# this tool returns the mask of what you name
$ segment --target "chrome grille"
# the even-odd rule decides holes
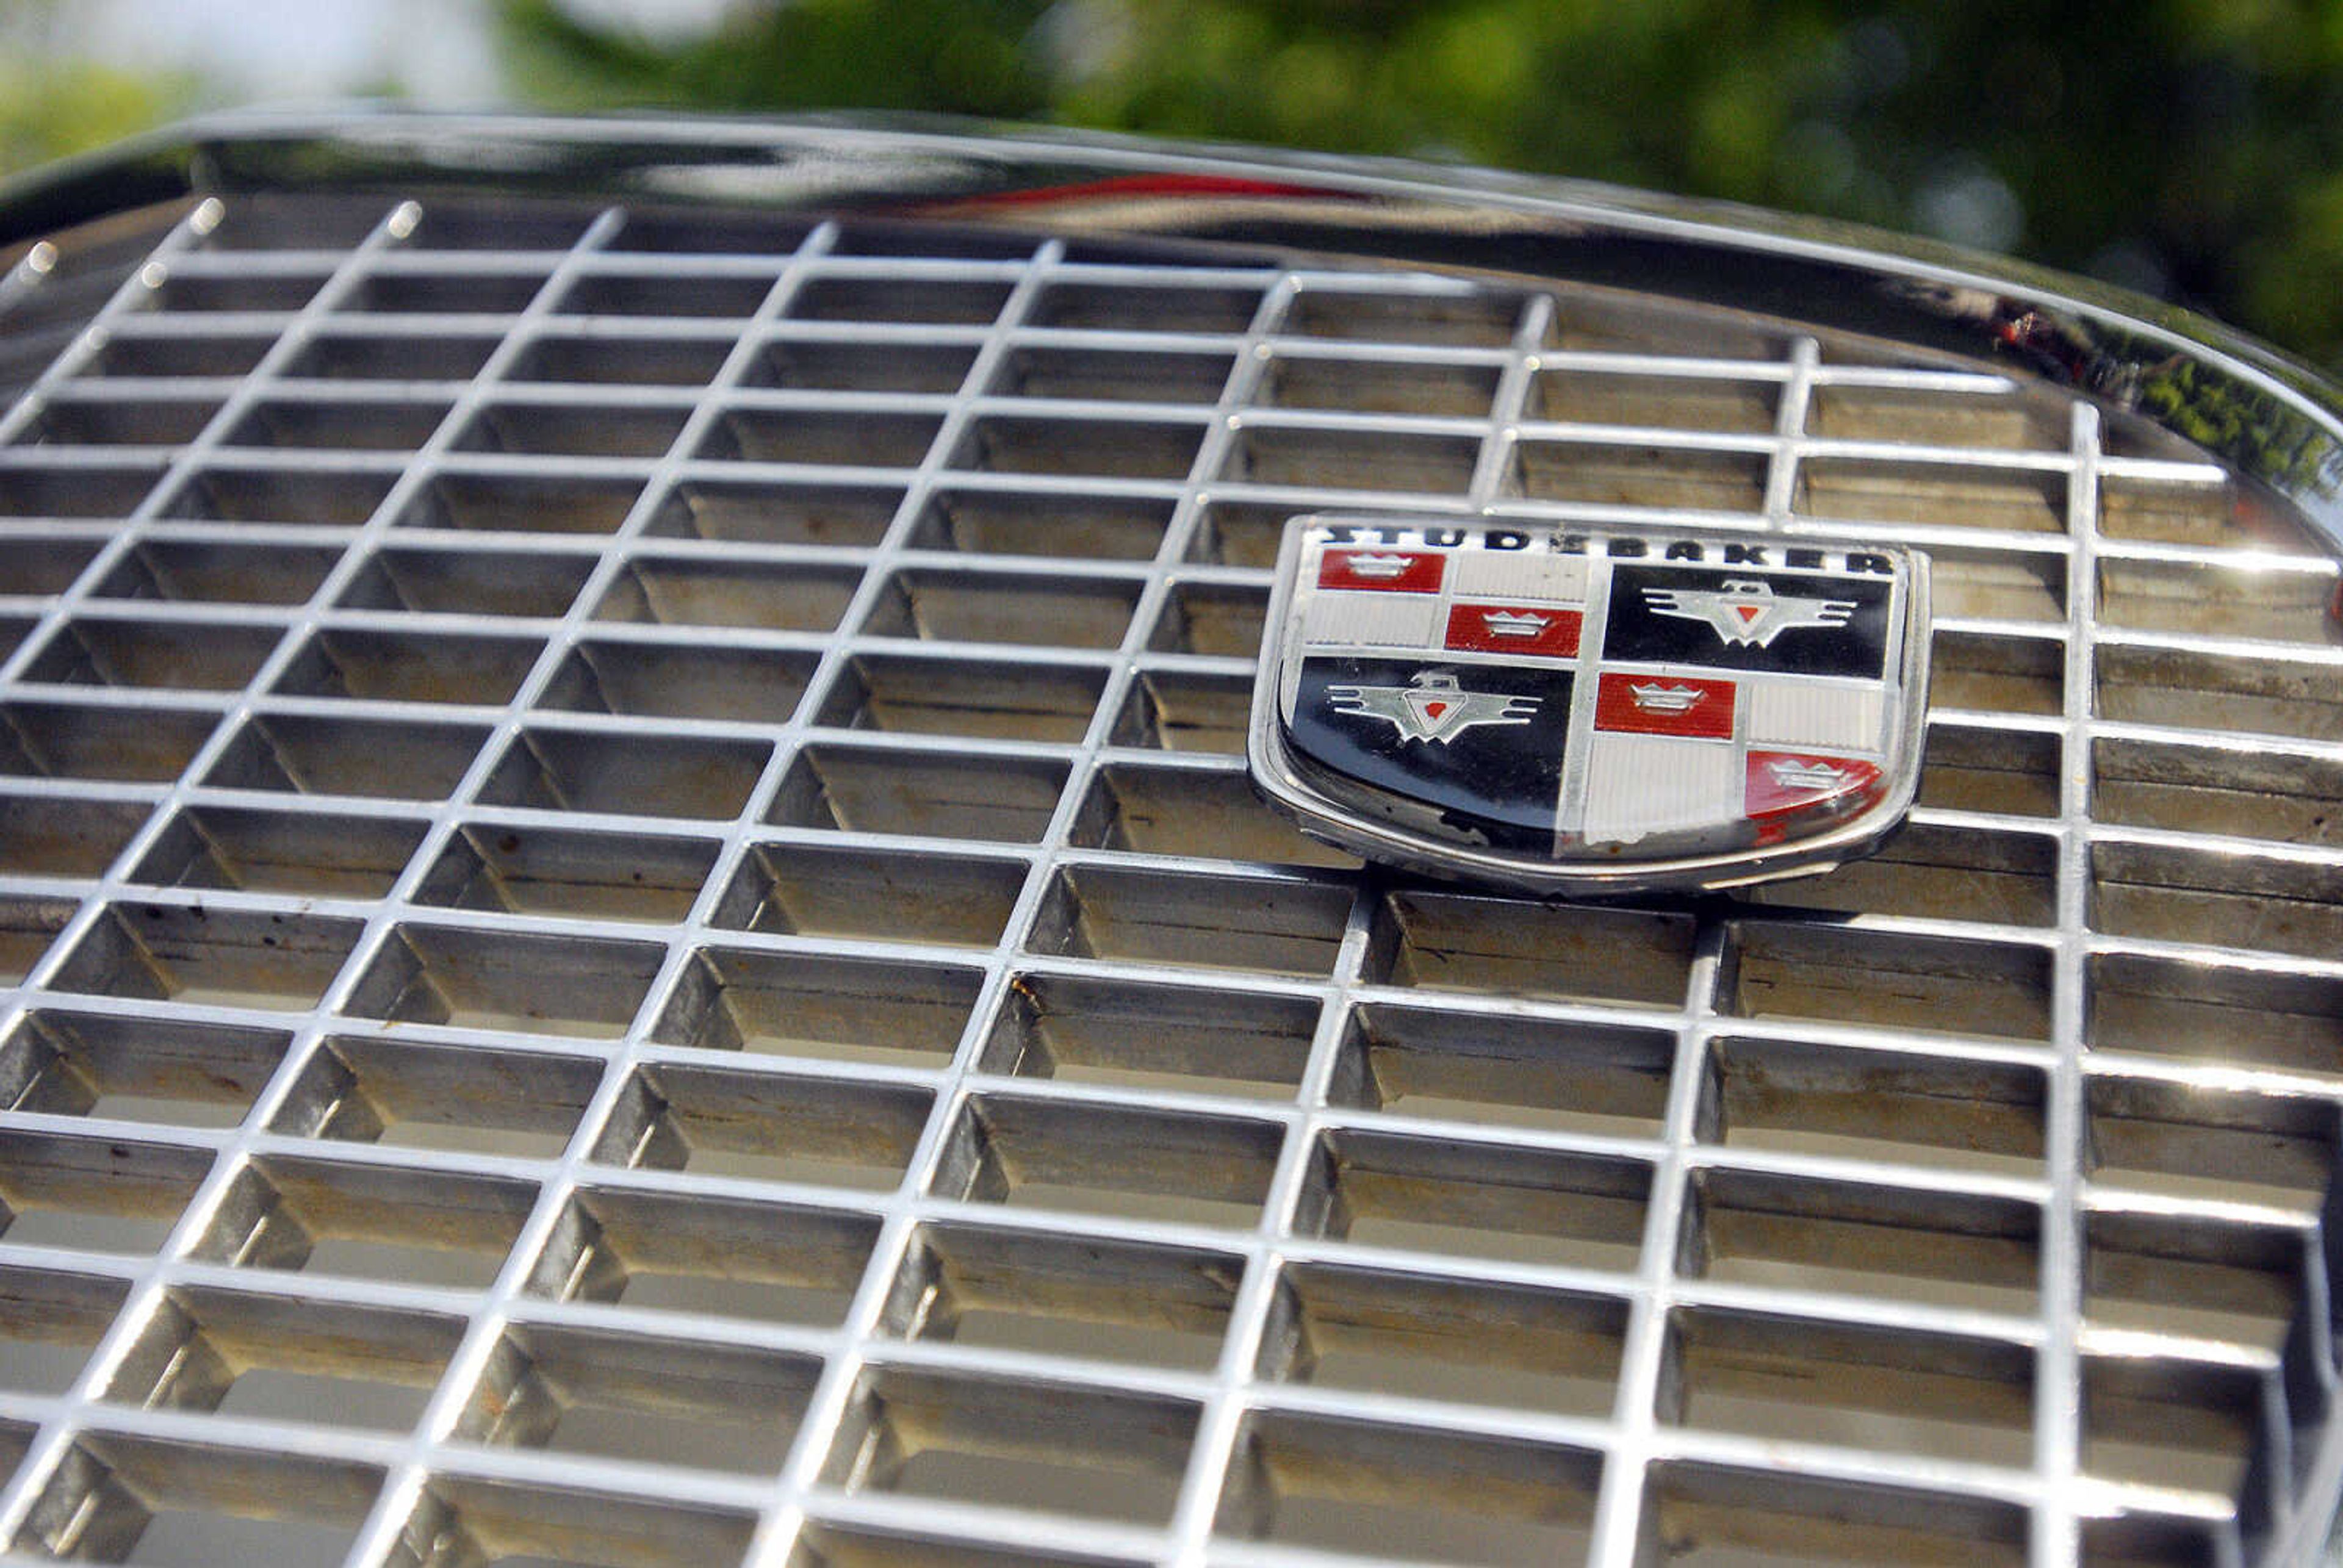
[[[1478,1562],[2223,1563],[2298,1550],[2332,1501],[2327,1202],[2343,1083],[2335,566],[2295,520],[2207,457],[2020,376],[1779,322],[1623,296],[1207,249],[1139,256],[1072,237],[472,202],[225,197],[198,205],[1,421],[0,944],[14,990],[0,1046],[0,1530],[23,1559],[391,1563],[1314,1563],[1313,1551]],[[1937,676],[1922,809],[1881,858],[1735,901],[1546,907],[1384,879],[1297,836],[1252,798],[1239,752],[1276,529],[1291,513],[1328,509],[1850,531],[1925,546],[1936,563]]]

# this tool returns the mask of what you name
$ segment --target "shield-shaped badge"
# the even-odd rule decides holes
[[[1257,784],[1311,832],[1381,862],[1550,894],[1720,888],[1826,869],[1875,847],[1908,811],[1919,770],[1928,653],[1926,561],[1906,548],[1613,527],[1601,529],[1328,517],[1297,518],[1287,527],[1254,700],[1249,750]]]

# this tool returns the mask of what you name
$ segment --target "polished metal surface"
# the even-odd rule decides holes
[[[210,185],[0,417],[0,951],[10,978],[0,1054],[0,1535],[13,1561],[679,1564],[1521,1563],[2183,1564],[2301,1562],[2325,1534],[2339,1463],[2327,1211],[2343,1100],[2343,711],[2323,521],[2119,406],[2079,397],[2025,333],[1998,362],[1807,323],[1620,293],[1615,276],[1463,276],[1292,250],[1135,243],[1049,200],[867,213],[838,196],[884,136],[842,136],[821,187],[798,130],[768,144],[807,188],[802,216],[673,209],[639,178],[599,205],[246,190],[263,151],[211,154]],[[1929,552],[1936,607],[1927,762],[1912,825],[1878,857],[1825,877],[1701,901],[1544,905],[1409,882],[1308,842],[1252,797],[1241,752],[1273,550],[1286,518],[1312,509],[1871,537]],[[22,266],[0,302],[0,343],[46,285]],[[894,158],[967,162],[983,145],[901,138]],[[1204,199],[1141,182],[1110,206]],[[478,166],[527,156],[468,127]]]

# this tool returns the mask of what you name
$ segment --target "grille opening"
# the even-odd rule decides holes
[[[1215,1524],[1217,1534],[1316,1550],[1417,1557],[1503,1568],[1584,1560],[1591,1544],[1593,1511],[1603,1460],[1595,1453],[1525,1441],[1283,1412],[1258,1412],[1248,1416]]]
[[[464,382],[478,377],[500,341],[493,334],[448,332],[426,335],[343,330],[318,333],[293,356],[284,372],[290,377],[369,382]]]
[[[936,1193],[973,1202],[1244,1230],[1256,1225],[1282,1142],[1282,1129],[1274,1122],[987,1092],[971,1097],[955,1121],[933,1184]]]
[[[757,932],[920,942],[989,949],[1005,928],[1027,872],[1021,859],[938,857],[916,852],[806,845],[756,846],[719,902],[714,922],[722,927]]]
[[[1242,1256],[957,1223],[924,1225],[894,1286],[888,1314],[891,1331],[910,1339],[1095,1361],[1124,1362],[1209,1372],[1217,1361],[1244,1266]]]
[[[1855,1023],[1929,1034],[1950,1033],[2037,1040],[2048,1035],[2051,980],[2049,955],[2041,949],[2013,944],[1865,930],[1818,924],[1798,925],[1744,920],[1734,922],[1721,991],[1725,1011],[1738,1017]]]
[[[441,251],[489,253],[496,256],[568,250],[579,243],[593,215],[591,209],[581,205],[534,200],[497,199],[479,201],[436,200],[425,206],[404,246],[410,254]],[[365,213],[366,198],[352,196],[349,202]]]
[[[502,706],[514,699],[542,651],[542,642],[530,638],[380,631],[347,628],[318,631],[298,651],[276,683],[276,690],[289,695],[387,701]]]
[[[736,407],[723,411],[710,425],[693,456],[704,461],[774,463],[885,468],[910,468],[920,465],[942,424],[940,416],[872,408],[847,412],[817,407],[779,408]]]
[[[1777,381],[1722,375],[1651,374],[1571,367],[1541,370],[1533,379],[1525,413],[1533,419],[1570,424],[1756,434],[1771,432],[1777,423],[1780,389]],[[1494,391],[1494,374],[1490,372],[1490,390]]]
[[[1142,1559],[1104,1555],[1090,1550],[1053,1551],[1031,1544],[993,1547],[954,1537],[918,1533],[914,1526],[881,1527],[809,1522],[801,1531],[797,1550],[789,1561],[790,1568],[1137,1568]]]
[[[1184,479],[1193,466],[1204,427],[1188,418],[1147,419],[1083,417],[1044,417],[1001,414],[972,419],[950,462],[961,469],[1029,475],[1079,475],[1127,479]]]
[[[1382,360],[1348,355],[1328,356],[1289,342],[1271,359],[1254,399],[1267,406],[1348,412],[1356,414],[1484,418],[1493,407],[1501,379],[1501,365],[1485,360]],[[1533,393],[1532,417],[1557,417],[1537,412]]]
[[[2337,641],[2338,627],[2332,612],[2337,590],[2335,564],[2329,560],[2224,566],[2203,562],[2102,557],[2099,565],[2099,609],[2104,624],[2148,631],[2227,638],[2247,638],[2325,645]]]
[[[2186,741],[2105,739],[2093,745],[2093,808],[2097,820],[2130,826],[2327,847],[2343,845],[2343,766],[2330,759],[2284,750],[2262,750]]]
[[[35,1269],[0,1267],[0,1390],[21,1394],[56,1395],[66,1392],[127,1295],[124,1283],[96,1276]],[[13,1431],[0,1432],[0,1454],[7,1453]]]
[[[2022,926],[2045,926],[2055,922],[2057,839],[2046,835],[1990,832],[1914,823],[1900,830],[1884,849],[1823,875],[1748,890],[1742,897],[1759,905],[1885,914]]]
[[[824,745],[808,748],[785,779],[766,819],[774,823],[801,828],[1032,843],[1045,836],[1069,774],[1065,763],[1050,759],[863,746]]]
[[[2270,1391],[2259,1375],[2236,1367],[2143,1358],[2088,1356],[2083,1365],[2083,1469],[2091,1476],[2213,1494],[2227,1503],[2246,1488],[2266,1424]],[[2254,1498],[2241,1511],[2258,1513],[2263,1503]]]
[[[1789,1317],[1716,1309],[1679,1309],[1672,1315],[1661,1382],[1664,1420],[1771,1440],[1828,1444],[1875,1453],[1908,1453],[1963,1462],[2026,1467],[2033,1451],[2033,1356],[2023,1347],[1930,1333],[1826,1323]]]
[[[464,826],[425,878],[415,896],[417,903],[546,916],[667,924],[685,919],[717,859],[718,845],[707,840],[486,823]]]
[[[819,722],[840,728],[1058,743],[1077,743],[1085,736],[1106,684],[1106,670],[1095,666],[870,655],[852,658],[821,705]]]
[[[2096,928],[2121,935],[2318,958],[2334,953],[2343,938],[2343,908],[2338,908],[2338,873],[2333,867],[2293,858],[2102,839],[2092,846],[2092,920]]]
[[[2319,1208],[2328,1185],[2343,1129],[2335,1105],[2324,1100],[2248,1091],[2222,1092],[2193,1083],[2097,1074],[2087,1082],[2091,1181],[2096,1187],[2201,1203],[2252,1204],[2305,1214]]]
[[[21,983],[47,953],[53,942],[73,918],[76,908],[72,901],[31,895],[0,896],[0,978],[12,985]]]
[[[441,316],[455,315],[514,316],[526,309],[536,297],[549,274],[525,262],[499,258],[502,266],[512,270],[480,271],[450,269],[412,272],[374,271],[357,279],[337,297],[337,306],[340,310],[375,314]]]
[[[732,345],[729,336],[695,337],[670,328],[632,335],[542,331],[529,339],[509,364],[508,374],[516,383],[536,383],[699,387],[709,383],[728,358]]]
[[[2070,447],[2068,410],[2049,399],[2023,397],[2010,387],[1982,380],[1957,389],[1942,383],[1918,387],[1825,382],[1815,388],[1809,410],[1808,433],[1829,439],[1968,449],[2006,449],[2063,453]]]
[[[135,400],[52,396],[14,439],[23,444],[55,446],[176,446],[193,440],[203,430],[221,405],[212,398],[142,398]]]
[[[668,1064],[639,1069],[591,1154],[601,1164],[882,1191],[899,1185],[931,1106],[932,1094],[925,1089],[738,1070]]]
[[[1244,675],[1219,675],[1181,670],[1141,669],[1113,729],[1116,743],[1174,751],[1240,756],[1245,752],[1252,680]]]
[[[878,543],[902,502],[903,491],[890,487],[790,481],[745,481],[695,477],[678,484],[662,497],[642,531],[648,536],[737,543],[860,547]]]
[[[13,1549],[39,1556],[110,1563],[162,1564],[192,1562],[334,1562],[347,1553],[381,1481],[380,1471],[361,1462],[95,1432],[78,1436],[39,1497]]]
[[[359,979],[347,1007],[355,1015],[394,1021],[603,1039],[621,1036],[630,1025],[664,954],[656,944],[569,937],[534,936],[489,928],[401,923],[381,946]]]
[[[1304,1071],[1319,1013],[1315,1000],[1275,994],[1065,974],[1027,972],[1013,977],[979,1060],[984,1071],[1143,1091],[1194,1092],[1280,1101],[1291,1099]]]
[[[2082,1561],[2091,1568],[2197,1568],[2218,1562],[2220,1527],[2206,1522],[2160,1516],[2142,1510],[2129,1509],[2081,1522]]]
[[[1126,401],[1212,405],[1218,401],[1235,362],[1227,353],[1134,353],[1128,350],[1027,347],[1005,355],[988,391],[996,396],[1093,401]]]
[[[814,653],[760,648],[588,637],[576,643],[538,699],[538,707],[555,710],[776,725],[788,721],[804,695],[819,659]]]
[[[2117,539],[2213,547],[2317,553],[2312,539],[2290,520],[2248,500],[2218,470],[2200,467],[2186,477],[2145,479],[2112,475],[2103,477],[2099,500],[2099,525],[2102,534]]]
[[[2016,1568],[2027,1560],[2028,1526],[2025,1509],[1994,1499],[1784,1473],[1777,1468],[1746,1471],[1702,1462],[1667,1460],[1654,1467],[1644,1498],[1642,1549],[1652,1563],[1694,1568],[1849,1568],[1855,1564],[1894,1563],[1910,1568]]]
[[[528,1279],[529,1293],[556,1300],[656,1312],[827,1327],[844,1319],[879,1235],[879,1221],[860,1215],[715,1193],[679,1194],[591,1184],[573,1199]]]
[[[744,385],[802,391],[867,393],[951,394],[960,390],[975,363],[976,344],[916,342],[882,338],[798,337],[783,336],[765,343],[743,377]]]
[[[1019,1508],[1061,1514],[1152,1523],[1170,1519],[1197,1421],[1197,1407],[1183,1400],[1029,1380],[1014,1382],[885,1366],[865,1373],[824,1468],[823,1481],[848,1493],[888,1493],[980,1505],[1011,1500]]]
[[[96,878],[103,874],[147,819],[150,810],[146,802],[45,798],[36,795],[0,794],[0,872],[52,877]]]
[[[1589,441],[1522,438],[1513,445],[1511,469],[1513,492],[1534,500],[1736,513],[1758,512],[1763,507],[1767,463],[1761,453],[1722,450],[1687,450]]]
[[[1798,1040],[1725,1039],[1710,1045],[1702,1115],[1703,1140],[1749,1150],[1896,1162],[1924,1170],[1949,1170],[2037,1179],[2042,1170],[2047,1088],[2041,1070],[1986,1058],[1921,1055],[1830,1046]]]
[[[2063,713],[2066,648],[2063,641],[2050,637],[1985,636],[1938,628],[1932,637],[1931,710],[1956,709],[2036,716],[2056,716]]]
[[[475,1172],[460,1174],[389,1165],[345,1164],[310,1158],[272,1155],[255,1160],[236,1175],[193,1254],[197,1260],[250,1269],[347,1276],[388,1283],[478,1291],[493,1282],[537,1198],[535,1184]]]
[[[216,787],[321,795],[434,801],[445,799],[464,778],[490,732],[482,726],[394,719],[347,718],[263,713],[247,719],[224,749],[204,782]],[[202,719],[207,728],[216,720],[206,713]]]
[[[0,705],[0,774],[163,783],[176,779],[215,729],[219,715],[206,710],[42,701],[20,701]]]
[[[1223,480],[1278,486],[1451,495],[1467,490],[1482,444],[1478,436],[1420,434],[1399,430],[1369,430],[1249,424],[1236,431],[1220,476]]]
[[[1986,620],[2063,628],[2066,618],[2067,571],[2064,556],[2051,552],[1976,551],[1938,544],[1929,548],[1933,615],[1952,621]]]
[[[174,269],[148,294],[149,308],[160,313],[288,313],[300,310],[314,297],[331,270],[329,262],[305,270],[235,273]]]
[[[224,444],[236,447],[412,452],[426,443],[437,430],[451,405],[445,398],[428,401],[333,399],[273,399],[258,402],[229,429]]]
[[[462,1319],[351,1303],[319,1304],[288,1297],[181,1286],[146,1323],[109,1382],[104,1397],[136,1406],[403,1432],[415,1424],[463,1334]]]
[[[201,469],[178,489],[165,511],[169,518],[237,523],[338,527],[357,527],[368,521],[390,492],[397,477],[394,470],[216,466]]]
[[[93,589],[94,597],[106,598],[267,605],[302,605],[311,598],[340,558],[331,548],[246,544],[208,540],[183,542],[154,541],[127,552]]]
[[[1917,799],[1923,809],[2046,818],[2060,811],[2061,742],[2056,734],[1970,726],[1932,719],[1929,724]]]
[[[650,737],[611,732],[529,729],[516,739],[481,788],[479,799],[488,804],[551,810],[724,820],[737,817],[745,807],[770,755],[769,742],[709,736]]]
[[[542,476],[511,477],[458,473],[441,473],[417,489],[397,521],[411,528],[545,534],[611,534],[623,524],[641,490],[640,481],[628,478]]]
[[[199,900],[189,903],[150,901],[110,905],[72,950],[51,981],[54,990],[190,1004],[300,1011],[313,1008],[357,944],[363,927],[357,921],[298,913],[242,909],[206,909]]]
[[[610,1330],[528,1325],[508,1329],[457,1429],[460,1436],[492,1445],[546,1449],[556,1453],[725,1472],[769,1473],[780,1468],[820,1365],[814,1360],[713,1342],[687,1342]]]
[[[1262,647],[1267,607],[1267,594],[1253,588],[1181,582],[1173,587],[1149,645],[1154,650],[1252,659]]]
[[[101,1137],[12,1130],[0,1132],[0,1236],[12,1245],[61,1248],[81,1251],[152,1254],[164,1241],[211,1164],[209,1151],[112,1136]]]
[[[1652,1172],[1637,1160],[1543,1149],[1423,1138],[1353,1128],[1324,1133],[1313,1156],[1299,1225],[1305,1231],[1360,1246],[1554,1267],[1631,1272],[1637,1267]]]
[[[1190,553],[1192,559],[1217,565],[1266,570],[1276,566],[1284,526],[1299,508],[1296,503],[1240,502],[1215,498],[1199,502]],[[1374,507],[1353,508],[1346,502],[1344,509],[1374,515]],[[1412,510],[1391,513],[1395,518],[1421,515]]]
[[[1298,290],[1282,327],[1295,336],[1382,342],[1495,348],[1509,347],[1528,301],[1524,296],[1476,287],[1439,290],[1423,287],[1385,293],[1372,286],[1354,289],[1331,280]]]
[[[228,621],[178,620],[152,622],[81,617],[65,624],[41,647],[23,673],[29,680],[66,685],[123,687],[187,690],[234,691],[245,687],[276,648],[281,628]]]
[[[2204,733],[2239,732],[2324,741],[2343,739],[2343,702],[2335,679],[2337,662],[2333,656],[2274,651],[2254,656],[2198,652],[2174,648],[2104,643],[2098,656],[2098,709],[2108,719]]]
[[[697,950],[650,1030],[654,1041],[690,1048],[931,1069],[950,1056],[960,1040],[980,988],[979,971],[934,964],[714,948]]]
[[[665,455],[681,432],[689,413],[688,407],[645,407],[637,402],[601,404],[499,401],[484,406],[455,439],[455,448],[463,451],[611,457],[658,457]]]
[[[1111,648],[1120,646],[1138,602],[1141,584],[1127,581],[1020,576],[993,572],[916,570],[896,574],[886,582],[862,629],[867,635],[933,640],[1051,645],[1068,648]]]
[[[1081,847],[1149,854],[1342,868],[1357,867],[1358,858],[1303,837],[1284,819],[1262,805],[1245,774],[1231,769],[1111,763],[1099,768],[1074,823],[1071,840]]]
[[[1604,1418],[1614,1407],[1627,1315],[1626,1304],[1617,1298],[1429,1274],[1395,1274],[1329,1263],[1288,1265],[1263,1340],[1259,1375],[1265,1379],[1414,1399]]]
[[[1156,554],[1172,518],[1172,503],[1155,498],[1102,493],[1087,488],[1081,494],[948,488],[931,494],[913,534],[914,547],[980,554],[1021,555],[1107,560],[1151,560]]]
[[[146,1122],[180,1127],[228,1127],[239,1123],[284,1057],[289,1037],[277,1030],[200,1023],[174,1017],[45,1009],[27,1013],[0,1045],[0,1109]]]
[[[2066,479],[2056,467],[1982,469],[1960,464],[1815,457],[1800,464],[1795,508],[1804,516],[1840,522],[1932,525],[2013,533],[2061,533],[2066,531]]]
[[[185,809],[174,818],[130,874],[133,880],[161,886],[301,894],[329,898],[372,899],[387,895],[425,835],[424,824],[402,819],[206,807]]]
[[[1373,1003],[1356,1008],[1348,1022],[1328,1093],[1334,1103],[1402,1115],[1602,1136],[1656,1137],[1664,1111],[1675,1041],[1672,1032],[1599,1023]]]
[[[66,519],[121,518],[138,507],[162,475],[156,466],[39,466],[18,460],[0,464],[0,517]]]
[[[1211,877],[1102,865],[1079,865],[1059,872],[1028,943],[1032,952],[1182,966],[1259,970],[1319,977],[1330,973],[1353,901],[1349,890],[1333,883],[1267,878]]]
[[[1523,906],[1510,901],[1448,893],[1402,890],[1386,894],[1379,909],[1368,973],[1389,983],[1412,987],[1529,995],[1561,1000],[1600,1000],[1649,1003],[1672,1009],[1681,1004],[1688,984],[1695,923],[1687,914],[1607,906]]]
[[[1248,331],[1262,303],[1262,286],[1228,286],[1063,281],[1047,286],[1031,307],[1028,320],[1038,327],[1101,331],[1235,335]]]
[[[245,377],[256,367],[275,342],[272,336],[242,328],[216,331],[179,320],[170,320],[168,333],[137,331],[137,317],[128,317],[116,324],[106,339],[93,349],[85,363],[85,374],[119,379],[205,377],[226,378]]]
[[[779,269],[772,276],[691,273],[679,267],[653,274],[592,273],[577,278],[552,304],[556,314],[602,317],[744,317],[754,313],[771,291]]]
[[[1012,291],[1010,283],[933,276],[908,276],[893,269],[873,276],[830,274],[812,277],[790,297],[787,313],[792,319],[974,326],[989,325],[997,318]]]
[[[1699,1172],[1692,1186],[1682,1243],[1684,1271],[1726,1283],[2020,1314],[2037,1312],[2040,1211],[2033,1204],[1939,1187],[1893,1187],[1873,1182],[1827,1181],[1718,1168]]]
[[[593,612],[596,620],[766,629],[823,631],[836,627],[860,580],[860,571],[751,562],[636,557],[615,579]]]
[[[272,1123],[275,1131],[296,1136],[523,1159],[551,1159],[560,1156],[602,1075],[599,1060],[548,1052],[494,1049],[474,1042],[429,1043],[357,1034],[329,1036],[308,1060]]]
[[[2092,1323],[2110,1328],[2215,1341],[2267,1351],[2281,1348],[2304,1294],[2305,1239],[2294,1225],[2217,1222],[2210,1218],[2102,1208],[2086,1217],[2085,1312]]]
[[[755,1516],[679,1499],[657,1500],[520,1482],[444,1474],[434,1475],[387,1561],[391,1568],[488,1568],[499,1563],[519,1568],[708,1568],[739,1561],[754,1532]]]
[[[2117,952],[2095,955],[2089,961],[2088,1048],[2187,1059],[2212,1065],[2256,1064],[2332,1076],[2343,1072],[2343,986],[2321,977],[2291,975],[2251,966]]]
[[[592,555],[535,551],[461,550],[390,547],[377,550],[343,589],[338,603],[345,608],[427,614],[557,618],[568,611],[595,568]]]
[[[105,541],[97,538],[13,536],[5,560],[0,560],[0,593],[15,596],[43,596],[62,593],[73,587],[87,566],[105,549]]]

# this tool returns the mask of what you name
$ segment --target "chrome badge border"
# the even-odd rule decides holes
[[[1931,628],[1928,559],[1918,549],[1832,535],[1741,533],[1670,523],[1566,525],[1521,519],[1428,515],[1315,513],[1291,518],[1285,527],[1265,622],[1248,725],[1247,757],[1255,789],[1309,835],[1380,864],[1435,878],[1543,897],[1627,895],[1656,891],[1718,891],[1787,878],[1824,873],[1878,849],[1904,823],[1915,800],[1924,761]],[[1299,668],[1301,641],[1286,637],[1299,595],[1298,567],[1311,530],[1331,525],[1374,528],[1508,528],[1537,538],[1580,532],[1597,538],[1856,550],[1893,556],[1904,561],[1906,588],[1897,681],[1888,697],[1901,707],[1883,728],[1893,744],[1881,767],[1886,786],[1869,808],[1822,832],[1778,844],[1715,853],[1636,859],[1632,845],[1614,859],[1546,859],[1433,837],[1395,821],[1366,816],[1314,785],[1295,760],[1280,718],[1282,687]]]

